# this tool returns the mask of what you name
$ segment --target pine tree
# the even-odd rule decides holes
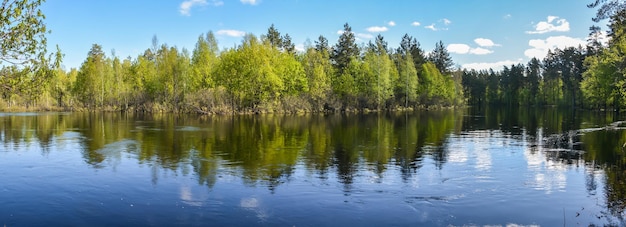
[[[289,34],[285,34],[285,35],[282,39],[282,47],[285,52],[289,54],[295,54],[295,46],[292,42],[292,40]]]
[[[279,31],[275,28],[274,24],[272,24],[268,30],[268,31],[265,38],[269,41],[272,47],[279,48],[283,47],[283,40]]]
[[[350,27],[347,22],[344,26],[344,30],[339,38],[338,42],[334,48],[333,47],[332,59],[335,66],[339,75],[341,75],[345,69],[349,65],[351,58],[355,58],[359,56],[359,49],[356,43],[356,39],[351,27]]]
[[[429,60],[434,63],[436,67],[441,73],[445,75],[449,73],[454,64],[451,58],[449,53],[445,47],[442,41],[439,41],[436,45],[434,50],[429,56]]]
[[[328,41],[324,36],[320,35],[317,41],[315,41],[315,50],[321,53],[329,54],[330,47],[329,46]]]

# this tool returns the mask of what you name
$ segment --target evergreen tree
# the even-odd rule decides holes
[[[536,58],[532,58],[527,65],[526,69],[527,81],[527,85],[530,98],[528,104],[537,104],[539,96],[539,90],[541,71],[541,62]]]
[[[446,75],[451,72],[450,71],[454,65],[449,53],[445,47],[442,41],[439,41],[436,45],[434,50],[429,55],[429,61],[431,61],[442,74]]]
[[[344,26],[344,31],[340,36],[338,42],[333,49],[333,52],[331,58],[336,68],[338,73],[341,75],[352,59],[358,57],[360,52],[358,47],[356,43],[356,39],[355,35],[352,31],[352,29],[347,22]]]
[[[285,34],[285,35],[282,39],[283,44],[282,47],[285,52],[289,54],[295,54],[295,46],[292,42],[291,37],[288,35],[290,34]]]
[[[268,30],[266,36],[264,37],[268,40],[272,47],[278,48],[282,48],[283,46],[283,40],[281,34],[275,27],[273,23]]]
[[[317,38],[319,39],[315,41],[315,49],[320,53],[326,53],[328,56],[330,48],[328,42],[328,40],[323,36],[321,35]]]
[[[419,42],[417,42],[417,39],[412,37],[407,34],[405,34],[402,38],[401,43],[400,41],[400,46],[397,51],[398,52],[402,54],[404,56],[409,53],[411,54],[414,64],[415,69],[420,69],[422,64],[426,63],[426,57],[423,50],[421,48]]]

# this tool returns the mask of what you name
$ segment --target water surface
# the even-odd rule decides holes
[[[622,149],[626,136],[619,121],[624,117],[603,113],[580,113],[554,109],[540,110],[468,109],[470,110],[334,115],[285,116],[281,115],[247,116],[206,116],[163,114],[151,115],[107,113],[88,113],[0,114],[0,225],[13,226],[170,226],[174,225],[195,226],[332,226],[361,225],[372,226],[411,225],[415,226],[530,225],[550,226],[625,225],[626,193],[626,154]]]

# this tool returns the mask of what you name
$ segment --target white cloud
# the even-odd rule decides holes
[[[260,0],[239,0],[242,2],[240,3],[252,5],[256,5],[260,3]]]
[[[304,44],[299,44],[295,45],[295,47],[296,51],[300,52],[304,52],[305,51],[305,47]]]
[[[374,36],[372,34],[362,33],[357,33],[356,36],[363,39],[372,39]]]
[[[420,22],[414,21],[416,22],[412,22],[411,25],[411,26],[415,26],[416,27],[421,25]]]
[[[517,60],[507,60],[495,62],[472,63],[468,63],[460,66],[465,69],[484,70],[493,69],[494,71],[498,71],[503,69],[503,66],[508,66],[521,63],[523,59],[519,59]]]
[[[507,14],[503,16],[503,19],[506,19],[504,20],[512,18],[512,15],[511,14]]]
[[[478,48],[474,48],[470,49],[469,53],[471,54],[478,55],[484,55],[493,53],[493,51],[479,47]]]
[[[396,26],[396,23],[393,21],[389,21],[391,22],[388,22],[388,24],[391,28],[392,27]]]
[[[439,29],[435,27],[435,24],[431,24],[431,25],[426,26],[423,28],[429,29],[433,31],[435,31],[439,30]]]
[[[335,33],[338,35],[342,35],[345,31],[343,30],[339,30]]]
[[[384,32],[388,30],[388,28],[383,26],[382,27],[378,26],[371,26],[373,27],[368,27],[366,30],[369,32],[374,32],[372,33],[379,32]]]
[[[185,1],[180,4],[179,11],[182,15],[189,16],[190,16],[190,11],[193,6],[203,5],[207,5],[207,4],[206,0],[188,0],[186,1]]]
[[[465,54],[469,53],[470,49],[471,49],[470,46],[469,46],[465,44],[450,44],[447,46],[447,50],[452,53],[461,54]]]
[[[484,38],[477,38],[473,40],[475,43],[482,47],[487,47],[500,46],[499,44],[495,44],[492,40]]]
[[[484,55],[493,53],[493,51],[483,48],[479,47],[475,48],[471,48],[469,45],[463,44],[450,44],[447,46],[447,50],[451,53],[460,54],[465,54]]]
[[[582,39],[578,38],[574,38],[565,36],[551,36],[544,40],[542,39],[531,39],[528,44],[531,48],[526,50],[524,53],[529,59],[535,57],[540,59],[545,57],[549,50],[556,48],[563,49],[567,47],[576,47],[580,45],[586,45],[586,41]]]
[[[233,37],[242,37],[246,34],[245,33],[244,31],[232,30],[219,30],[215,33],[218,35],[223,35]]]
[[[443,23],[443,27],[436,27],[434,22],[430,25],[424,27],[424,28],[429,29],[433,31],[448,30],[447,26],[451,24],[452,22],[449,20],[445,18],[438,21]],[[437,25],[441,25],[440,23]]]
[[[555,16],[548,16],[546,21],[541,21],[535,25],[535,30],[533,31],[526,31],[527,34],[541,34],[551,32],[566,32],[570,30],[569,22],[565,19],[559,19],[559,17]]]
[[[547,22],[550,23],[551,23],[556,19],[558,19],[558,16],[548,16],[547,18]]]

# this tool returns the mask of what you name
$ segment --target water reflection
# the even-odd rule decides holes
[[[45,156],[53,148],[59,150],[80,151],[84,162],[93,169],[120,168],[130,161],[150,169],[152,185],[159,185],[159,178],[170,175],[191,177],[208,190],[212,190],[218,183],[230,180],[240,181],[247,187],[268,189],[272,193],[289,186],[292,181],[300,182],[303,175],[316,179],[312,184],[339,184],[344,196],[360,196],[367,190],[360,186],[363,182],[374,185],[392,185],[410,189],[418,195],[409,195],[405,205],[424,216],[433,203],[458,203],[476,194],[488,196],[499,193],[498,188],[492,189],[479,188],[473,191],[462,191],[474,183],[490,187],[497,183],[507,183],[500,174],[522,173],[521,179],[510,178],[511,182],[519,180],[523,186],[550,195],[567,191],[572,181],[571,169],[584,171],[585,190],[588,195],[603,193],[607,210],[597,216],[610,223],[624,223],[626,204],[626,154],[620,147],[626,140],[626,130],[579,130],[586,128],[602,127],[621,118],[617,116],[550,109],[495,109],[491,108],[407,113],[382,113],[370,114],[286,116],[278,115],[250,116],[208,116],[157,114],[81,113],[67,114],[0,114],[0,141],[5,152],[23,152],[33,146],[38,146]],[[189,207],[204,207],[209,203],[224,204],[224,200],[212,199],[207,192],[188,185],[182,185],[176,189],[178,199]],[[234,202],[261,221],[271,219],[270,205],[260,197],[252,195],[239,198]],[[422,195],[418,193],[433,192],[443,193],[436,195]],[[456,191],[449,191],[449,184],[457,187]],[[379,190],[372,193],[393,193]],[[427,192],[416,189],[430,188]],[[524,160],[516,160],[518,154]]]

